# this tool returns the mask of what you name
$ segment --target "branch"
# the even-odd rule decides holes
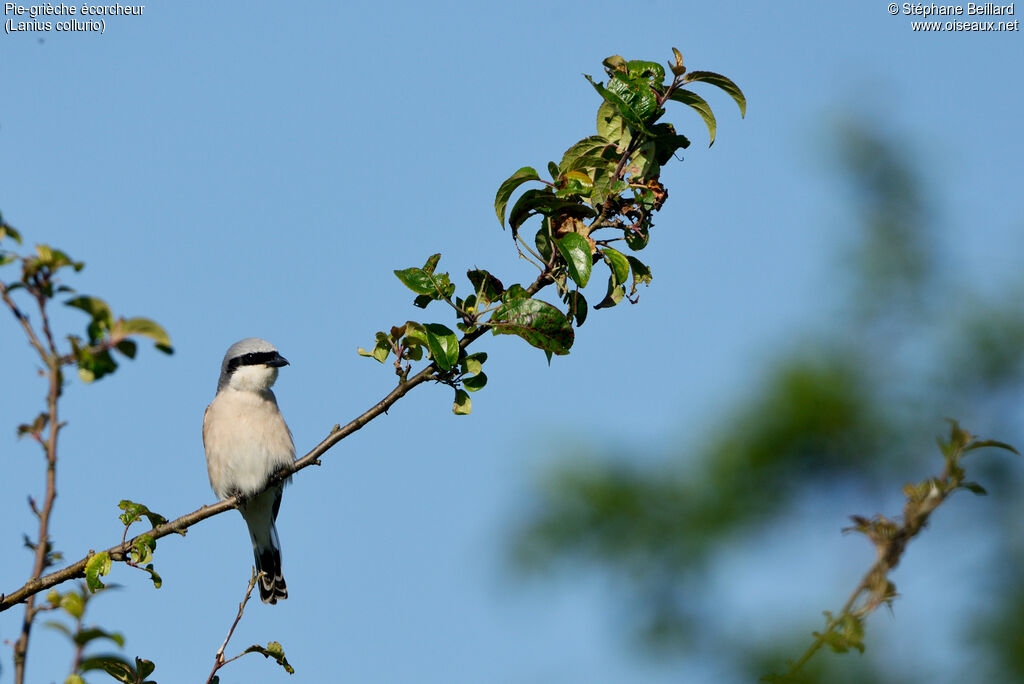
[[[415,387],[436,377],[437,367],[435,363],[431,363],[409,379],[400,383],[382,399],[344,426],[337,426],[316,446],[287,469],[281,471],[272,479],[271,484],[278,482],[311,465],[319,465],[319,458],[336,444],[382,414]],[[129,557],[129,550],[137,539],[145,535],[155,540],[176,533],[184,534],[188,528],[206,519],[238,507],[242,500],[236,496],[199,509],[156,527],[127,541],[115,545],[105,550],[113,561],[122,561]],[[85,577],[86,563],[95,552],[91,551],[87,556],[60,570],[41,577],[34,578],[18,589],[6,595],[0,595],[0,613],[25,601],[36,594],[72,579]],[[481,327],[463,336],[458,343],[463,350],[488,331]],[[531,296],[551,283],[549,275],[545,271],[526,290]]]
[[[207,680],[207,684],[213,682],[217,671],[228,663],[241,657],[244,653],[229,659],[225,659],[224,652],[237,626],[243,615],[245,607],[250,599],[257,580],[257,574],[255,568],[253,568],[251,577],[243,599],[239,606],[237,614],[224,641],[218,650],[215,655],[215,663]]]
[[[32,328],[26,315],[21,312],[10,296],[8,287],[0,280],[0,297],[9,308],[15,317],[22,326],[30,343],[37,352],[41,358],[45,360],[46,356],[45,350]]]
[[[904,492],[907,499],[901,521],[897,523],[878,514],[871,519],[851,515],[854,526],[845,530],[859,532],[870,538],[876,549],[877,559],[857,585],[838,615],[826,611],[826,628],[822,633],[815,632],[813,642],[796,662],[788,662],[788,670],[782,675],[768,675],[761,680],[778,684],[801,681],[796,678],[798,671],[826,644],[840,654],[854,648],[863,652],[863,625],[865,618],[883,604],[890,605],[897,596],[896,587],[887,577],[899,563],[910,541],[925,528],[932,513],[954,493],[963,489],[982,495],[986,493],[979,484],[964,481],[965,473],[959,461],[972,450],[990,447],[1018,453],[1011,445],[993,440],[980,440],[961,428],[955,421],[951,421],[950,440],[938,442],[945,458],[945,466],[941,474],[918,483],[905,485]]]
[[[34,564],[29,582],[38,580],[50,563],[49,523],[56,497],[57,440],[61,426],[58,415],[58,400],[61,394],[62,382],[59,357],[50,328],[46,307],[47,298],[40,292],[34,292],[48,349],[43,347],[27,318],[14,304],[5,285],[0,284],[4,301],[22,324],[31,344],[37,351],[48,370],[47,417],[49,429],[46,441],[39,440],[44,450],[46,461],[46,476],[44,502],[41,508],[31,506],[38,519],[38,536],[36,540]],[[24,682],[27,655],[31,630],[37,612],[33,595],[26,602],[20,635],[14,645],[15,683],[20,684]]]

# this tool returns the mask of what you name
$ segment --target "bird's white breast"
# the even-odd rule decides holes
[[[271,475],[294,460],[294,447],[290,432],[279,410],[273,392],[266,390],[261,392],[239,391],[228,387],[219,392],[206,411],[203,432],[210,482],[218,497],[224,499],[236,492],[248,496],[262,489]]]

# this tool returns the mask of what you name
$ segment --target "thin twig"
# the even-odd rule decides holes
[[[225,665],[241,657],[244,653],[229,659],[225,660],[224,656],[224,652],[236,628],[242,617],[245,607],[250,599],[257,580],[257,575],[255,567],[253,567],[251,577],[244,597],[239,606],[237,614],[224,641],[216,653],[214,666],[207,680],[207,684],[212,681],[217,671]]]

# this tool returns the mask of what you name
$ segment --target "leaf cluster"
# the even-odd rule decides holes
[[[150,339],[158,350],[171,355],[173,349],[169,336],[162,326],[146,317],[116,317],[107,303],[98,297],[79,295],[63,301],[65,305],[82,311],[89,316],[84,336],[67,335],[70,352],[48,360],[58,366],[76,364],[81,379],[88,383],[114,372],[118,366],[113,351],[129,359],[134,359],[137,352],[137,343],[133,338],[144,337]],[[22,255],[6,249],[0,249],[0,266],[16,263],[20,264],[20,274],[17,280],[9,283],[0,282],[0,288],[6,295],[5,300],[19,319],[27,322],[27,316],[14,306],[9,293],[24,289],[35,301],[41,312],[48,302],[63,294],[74,294],[76,290],[62,281],[61,272],[67,269],[77,272],[84,268],[84,263],[73,259],[63,251],[40,243],[33,253]],[[7,237],[20,245],[22,240],[20,233],[0,219],[0,243]]]
[[[48,593],[46,610],[60,611],[72,620],[71,626],[55,619],[43,623],[49,628],[59,632],[68,638],[76,654],[72,670],[64,684],[85,684],[84,675],[89,672],[98,671],[104,672],[116,680],[128,684],[156,684],[146,678],[154,671],[155,667],[151,662],[140,658],[135,658],[134,665],[118,654],[85,654],[86,648],[103,641],[111,642],[123,649],[125,642],[123,635],[117,632],[112,632],[96,626],[86,626],[84,622],[87,606],[97,590],[80,583],[74,589],[63,593],[53,590]]]
[[[546,165],[550,180],[543,179],[534,167],[522,167],[498,186],[494,210],[503,228],[507,220],[519,255],[539,268],[538,279],[528,288],[516,283],[506,288],[491,272],[477,268],[466,272],[472,288],[464,298],[455,296],[456,287],[449,274],[436,272],[441,254],[433,254],[423,266],[395,270],[396,277],[416,294],[413,304],[424,309],[433,301],[444,301],[454,310],[463,339],[445,324],[410,322],[377,332],[372,350],[360,348],[357,353],[385,363],[392,355],[396,373],[404,380],[412,363],[428,357],[438,370],[437,380],[455,388],[454,413],[468,414],[471,406],[467,392],[479,390],[486,378],[470,369],[465,347],[487,329],[495,335],[516,335],[550,357],[569,353],[575,339],[575,329],[585,323],[589,309],[613,308],[623,300],[638,301],[638,286],[652,282],[652,269],[633,254],[648,246],[654,214],[663,207],[669,193],[659,179],[661,168],[690,143],[671,123],[661,121],[667,102],[680,102],[699,112],[714,142],[716,121],[708,103],[685,86],[703,81],[721,88],[735,100],[745,115],[746,99],[732,80],[710,71],[686,71],[679,51],[674,49],[668,72],[660,64],[612,56],[604,61],[607,84],[586,77],[601,98],[596,117],[596,133],[573,144],[563,154],[560,162]],[[589,284],[595,266],[603,262],[608,272],[606,291],[592,308],[581,290]],[[563,308],[533,296],[548,283],[556,286]],[[540,219],[532,241],[523,239],[521,230],[533,218]],[[514,194],[527,184],[539,184],[522,192],[508,210]]]

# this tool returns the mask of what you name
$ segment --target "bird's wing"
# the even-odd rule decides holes
[[[203,422],[202,435],[204,450],[206,449],[206,439],[208,427],[208,420],[210,409],[210,405],[208,405],[204,412]]]

